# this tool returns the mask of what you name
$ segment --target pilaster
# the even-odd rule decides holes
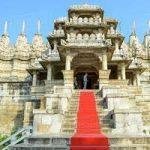
[[[69,86],[73,88],[73,84],[74,78],[73,76],[74,72],[73,70],[62,70],[64,78],[64,84],[65,86]]]
[[[109,81],[110,70],[99,70],[99,87],[101,90],[102,86],[107,85],[108,85]]]

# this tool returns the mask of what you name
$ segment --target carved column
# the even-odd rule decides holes
[[[121,80],[121,71],[122,70],[118,69],[117,74],[118,80]]]
[[[74,71],[72,70],[62,70],[63,73],[64,83],[65,86],[69,86],[73,87],[73,83],[74,79],[73,77]]]
[[[47,66],[47,80],[50,84],[51,81],[52,75],[52,69],[50,61]]]
[[[71,63],[72,57],[69,55],[67,55],[66,58],[66,63],[65,70],[71,70]]]
[[[122,63],[121,66],[121,76],[123,80],[126,80],[126,74],[125,67],[125,63]]]
[[[36,86],[37,80],[37,72],[35,70],[33,73],[33,77],[32,86]]]
[[[136,82],[137,86],[140,86],[140,74],[138,70],[135,75],[136,79]]]
[[[69,54],[67,54],[66,59],[66,63],[65,70],[62,70],[64,78],[64,84],[65,86],[69,86],[73,87],[73,79],[74,81],[73,77],[73,73],[74,73],[72,69],[71,71],[71,62],[73,57]]]
[[[107,54],[105,50],[102,54],[102,70],[107,70],[108,69],[107,66]]]

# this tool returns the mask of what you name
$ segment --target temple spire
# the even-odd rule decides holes
[[[148,34],[150,34],[150,19],[148,22]]]
[[[4,28],[4,33],[2,34],[7,35],[8,33],[8,23],[9,22],[5,21]]]
[[[42,21],[38,20],[37,25],[37,33],[40,34],[41,28],[41,22]]]
[[[135,35],[136,35],[136,24],[134,20],[132,27],[132,33],[130,34]]]
[[[21,34],[25,34],[25,21],[23,19],[22,26]]]

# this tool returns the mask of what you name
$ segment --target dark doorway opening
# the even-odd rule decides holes
[[[98,79],[98,75],[94,72],[87,72],[88,76],[87,77],[87,89],[98,89],[99,87]],[[83,89],[84,84],[83,83],[83,78],[85,74],[85,72],[78,72],[75,76],[75,77],[77,84],[77,88],[79,89]]]

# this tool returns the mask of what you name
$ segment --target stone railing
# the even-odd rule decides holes
[[[45,86],[44,85],[42,86],[33,86],[31,87],[31,91],[32,95],[34,93],[44,93],[45,91]]]
[[[58,19],[54,20],[54,23],[61,22],[65,22],[67,19],[67,17],[59,17],[61,18],[56,18]]]
[[[0,142],[0,150],[2,148],[4,150],[8,150],[10,146],[12,146],[22,141],[26,138],[32,134],[33,130],[34,129],[30,126],[26,127],[25,127],[19,130],[15,133],[6,139],[4,141]]]
[[[100,7],[96,5],[93,5],[86,4],[82,5],[73,5],[69,8],[71,9],[80,10],[95,10],[100,9]]]
[[[64,81],[60,79],[61,80],[56,80],[58,79],[54,80],[53,80],[50,82],[46,80],[45,81],[45,85],[47,85],[48,87],[48,85],[52,86],[57,85],[55,86],[59,85],[63,85]]]
[[[70,18],[70,21],[66,21],[66,25],[98,25],[102,24],[102,19],[100,18],[95,18],[89,17],[91,18],[83,17],[85,18],[78,17],[80,18]]]
[[[51,32],[50,35],[52,37],[61,37],[65,36],[64,30],[62,29],[58,29],[60,30],[54,30],[52,34]]]
[[[67,35],[67,39],[66,41],[62,40],[61,39],[61,44],[63,45],[67,44],[71,46],[77,45],[78,46],[99,46],[103,47],[104,46],[110,46],[111,44],[111,42],[108,38],[107,40],[105,39],[103,34],[89,34],[91,35],[85,34],[76,34],[78,35],[74,34],[69,34]]]

